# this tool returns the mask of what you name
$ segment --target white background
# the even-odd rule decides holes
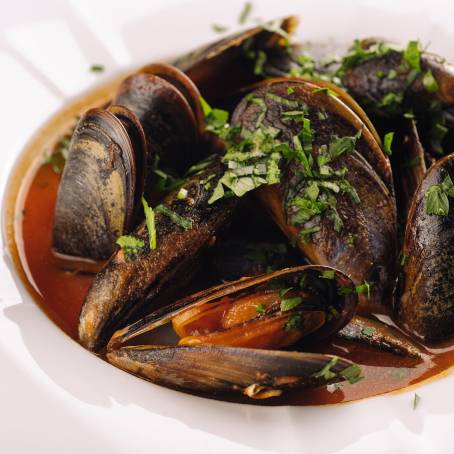
[[[357,453],[454,453],[454,376],[450,375],[416,389],[422,400],[417,410],[412,409],[413,391],[332,407],[297,407],[264,408],[216,402],[189,396],[145,383],[98,360],[62,334],[37,308],[12,272],[10,262],[2,246],[3,256],[0,260],[0,453],[132,453],[254,453],[258,452]],[[209,26],[212,22],[235,26],[243,1],[224,1],[88,0],[46,1],[0,0],[0,190],[3,194],[9,172],[22,148],[41,125],[70,99],[126,68],[175,55],[216,37]],[[270,18],[288,13],[301,14],[300,35],[302,39],[341,39],[378,35],[403,41],[413,38],[432,43],[431,48],[454,61],[454,2],[428,1],[296,1],[254,1],[253,17]],[[87,69],[93,63],[102,63],[107,67],[104,74],[92,74]]]

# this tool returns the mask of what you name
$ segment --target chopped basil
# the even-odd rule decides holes
[[[385,153],[389,156],[391,156],[392,152],[392,144],[394,136],[394,132],[389,132],[387,133],[386,133],[383,140],[383,144]]]
[[[262,303],[261,303],[257,306],[256,311],[256,312],[260,314],[264,314],[266,312],[266,308],[264,304]]]
[[[243,7],[238,20],[239,24],[244,24],[248,19],[252,11],[252,8],[253,6],[251,2],[246,2]]]
[[[297,296],[295,297],[283,299],[281,300],[280,309],[283,312],[291,310],[300,305],[303,300],[302,297]]]
[[[326,363],[324,367],[319,371],[311,375],[313,376],[310,377],[317,378],[322,378],[327,381],[328,381],[336,377],[337,377],[337,373],[331,371],[331,368],[335,366],[339,358],[335,356],[327,363]]]
[[[169,218],[176,224],[181,227],[185,230],[189,230],[193,228],[193,223],[191,219],[182,216],[163,205],[158,205],[155,209],[155,211]]]
[[[90,71],[96,73],[100,73],[104,71],[105,70],[105,66],[101,64],[94,64],[90,66]]]
[[[155,250],[157,246],[155,218],[155,214],[152,208],[148,204],[144,197],[142,195],[142,202],[144,210],[145,218],[148,232],[149,240],[150,250]]]
[[[130,260],[140,253],[143,249],[145,245],[144,241],[140,239],[130,235],[123,235],[116,240],[116,244],[120,246],[124,253],[126,260]]]
[[[287,332],[293,330],[298,329],[302,326],[303,322],[303,319],[301,314],[295,314],[290,317],[287,321],[283,327],[283,330]]]
[[[426,204],[426,213],[430,215],[447,216],[449,213],[450,206],[448,197],[454,197],[454,185],[449,175],[447,175],[441,184],[431,185],[428,189],[425,194]]]

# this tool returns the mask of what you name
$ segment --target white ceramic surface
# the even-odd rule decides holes
[[[454,378],[453,374],[416,388],[422,400],[415,411],[412,407],[414,390],[332,407],[289,407],[267,408],[218,402],[190,396],[148,384],[102,362],[65,336],[48,320],[34,303],[13,271],[2,242],[3,255],[0,259],[0,453],[132,453],[241,453],[278,452],[395,454],[400,453],[454,453],[454,400],[452,393]],[[235,26],[243,1],[229,1],[86,0],[0,0],[0,192],[4,193],[8,176],[21,149],[40,126],[70,99],[126,68],[180,53],[217,37],[209,26],[213,22]],[[300,38],[314,40],[339,39],[343,41],[362,36],[379,35],[402,41],[417,37],[424,43],[431,42],[431,49],[454,60],[454,5],[452,1],[354,1],[255,0],[252,17],[270,18],[289,13],[301,14]],[[92,74],[87,69],[93,63],[103,63],[107,69],[102,75]]]

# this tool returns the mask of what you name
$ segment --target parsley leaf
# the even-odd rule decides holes
[[[437,91],[439,87],[437,82],[432,73],[429,69],[424,75],[422,80],[424,86],[428,93],[433,93]]]
[[[447,216],[449,213],[450,206],[448,197],[454,197],[454,185],[449,175],[447,175],[441,184],[431,185],[428,189],[425,194],[426,204],[426,213],[430,215]]]
[[[142,195],[142,202],[144,210],[145,217],[149,238],[149,244],[151,250],[155,250],[157,246],[155,218],[155,214],[152,208],[148,204],[144,197]]]
[[[124,253],[126,260],[130,260],[140,253],[143,249],[145,245],[144,241],[140,239],[130,235],[123,235],[116,240],[116,244],[120,246]]]
[[[335,366],[339,358],[335,355],[321,370],[313,374],[312,375],[313,378],[322,378],[327,381],[328,381],[336,377],[337,377],[337,373],[331,371],[331,368]]]
[[[297,296],[295,297],[283,299],[281,300],[280,309],[283,312],[288,311],[293,309],[302,303],[303,300],[302,297]]]
[[[419,41],[410,41],[407,46],[403,54],[404,59],[410,68],[419,72],[421,70],[420,59],[420,54]]]
[[[283,327],[283,330],[287,332],[293,330],[297,329],[301,327],[303,322],[303,319],[301,314],[295,314],[290,317],[287,321]]]
[[[362,371],[359,365],[355,364],[353,364],[342,371],[341,370],[340,375],[344,378],[349,381],[350,384],[354,384],[363,379],[365,377],[361,375]]]
[[[392,144],[394,137],[394,132],[389,132],[387,133],[386,133],[383,140],[383,144],[385,153],[389,156],[391,156],[392,152]]]
[[[193,228],[193,223],[191,219],[182,216],[163,205],[158,205],[155,209],[155,211],[169,218],[176,224],[181,227],[185,230],[189,230]]]

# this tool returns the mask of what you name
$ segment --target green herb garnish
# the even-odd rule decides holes
[[[281,302],[280,306],[280,310],[283,312],[291,310],[300,305],[303,300],[302,297],[297,296],[295,297],[282,299]]]
[[[337,377],[337,373],[331,371],[331,368],[335,366],[339,358],[335,355],[321,370],[311,375],[313,376],[310,377],[317,378],[322,378],[327,381],[328,381],[336,377]]]
[[[335,277],[335,271],[333,270],[325,270],[321,273],[320,277],[326,279],[333,280]]]
[[[350,384],[354,384],[358,382],[364,378],[365,377],[361,375],[362,371],[359,365],[355,364],[354,364],[341,371],[340,375],[347,380]]]
[[[214,32],[218,33],[222,33],[228,30],[229,28],[225,26],[217,24],[212,24],[211,27]]]
[[[226,127],[228,120],[229,115],[228,112],[220,109],[212,108],[200,95],[199,99],[205,119],[206,127],[207,130],[217,134],[221,134],[223,129]]]
[[[295,91],[295,87],[291,86],[290,85],[287,89],[287,94],[289,94],[289,95],[294,93]]]
[[[410,68],[419,72],[421,70],[420,59],[421,55],[419,45],[419,41],[410,41],[407,46],[403,54],[404,59]]]
[[[290,317],[287,321],[283,327],[283,330],[287,332],[293,330],[298,329],[302,326],[303,322],[303,319],[301,314],[295,314]]]
[[[124,253],[126,261],[129,261],[137,255],[142,251],[145,245],[144,241],[140,239],[130,235],[123,235],[116,240],[116,244],[120,246]]]
[[[157,240],[155,220],[155,214],[152,208],[148,204],[144,197],[142,195],[142,202],[144,210],[145,218],[148,232],[149,240],[150,250],[155,250],[157,246]]]
[[[177,194],[177,198],[178,200],[182,200],[186,199],[186,198],[188,194],[188,190],[184,188],[180,188],[179,192]]]
[[[413,410],[417,410],[416,409],[418,406],[420,402],[421,398],[417,393],[414,394],[413,403]]]
[[[162,214],[170,219],[176,224],[181,227],[185,230],[189,230],[193,228],[193,223],[191,219],[182,216],[163,205],[158,205],[155,209],[155,211],[161,214]]]
[[[433,93],[437,91],[439,87],[437,82],[432,73],[429,69],[424,75],[422,80],[424,86],[428,93]]]
[[[326,95],[329,95],[334,97],[338,97],[340,95],[333,90],[327,87],[322,87],[315,89],[311,92],[315,94],[318,93],[322,93]]]
[[[266,308],[264,304],[262,303],[261,303],[257,306],[256,311],[256,312],[260,314],[264,314],[266,312]]]
[[[105,66],[101,64],[94,64],[90,66],[90,71],[96,73],[100,73],[104,71],[105,70]]]
[[[368,337],[372,337],[375,334],[376,330],[374,327],[366,326],[362,328],[361,333],[366,336]]]
[[[253,6],[251,2],[246,2],[243,7],[243,9],[241,12],[238,20],[239,24],[244,24],[248,19],[252,11],[252,8]]]
[[[383,140],[383,144],[385,153],[389,156],[391,156],[392,152],[392,144],[394,136],[394,132],[389,132],[387,133],[386,133]]]
[[[430,215],[446,216],[449,214],[449,210],[450,206],[448,197],[454,197],[454,185],[449,175],[447,175],[441,184],[431,185],[428,189],[425,194],[426,204],[426,213]]]

